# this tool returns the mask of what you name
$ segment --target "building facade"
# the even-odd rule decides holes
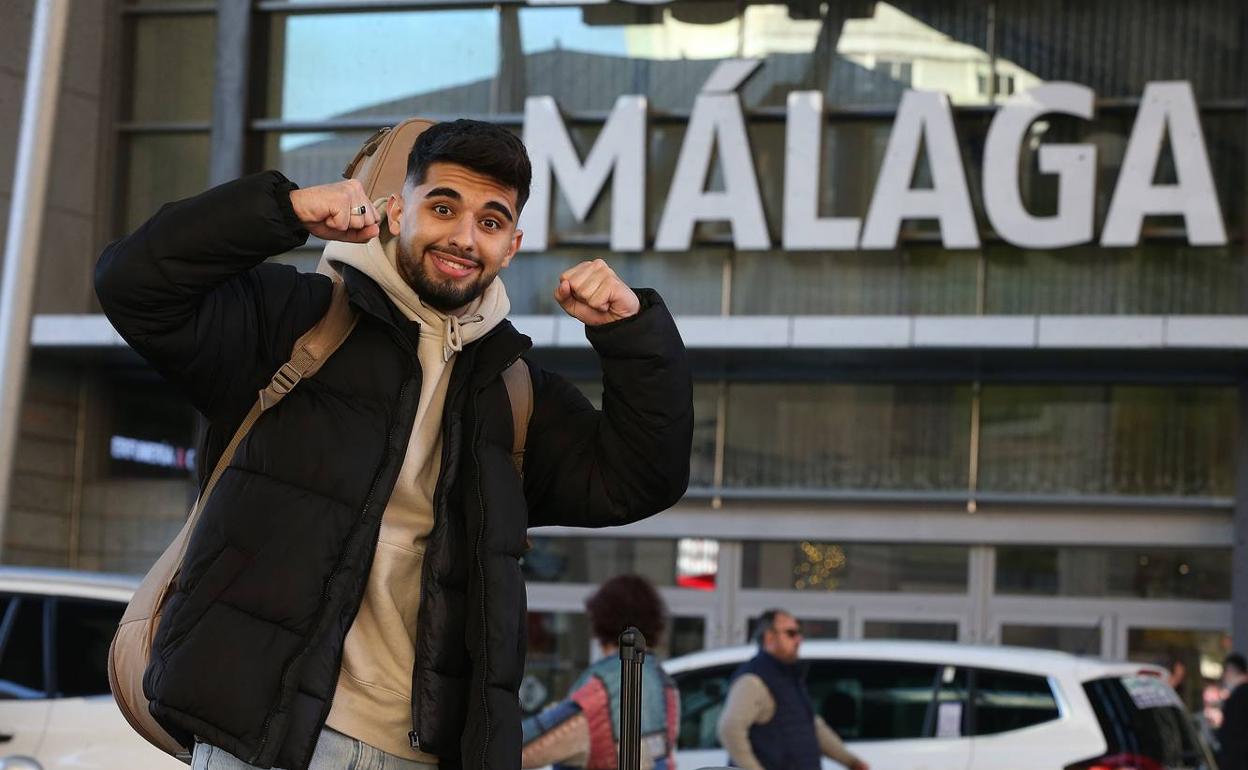
[[[412,115],[492,119],[524,135],[536,162],[534,198],[525,213],[526,249],[503,275],[518,326],[535,340],[534,356],[600,398],[595,360],[578,328],[552,301],[555,276],[574,262],[602,255],[632,284],[658,287],[677,316],[695,364],[696,429],[690,492],[671,512],[619,531],[534,531],[537,547],[525,559],[531,613],[528,706],[561,692],[593,653],[582,601],[606,576],[635,570],[659,583],[674,615],[667,653],[742,642],[765,607],[791,607],[812,635],[837,638],[915,638],[1042,647],[1134,660],[1184,659],[1192,705],[1234,638],[1248,640],[1245,354],[1248,349],[1248,283],[1243,246],[1248,136],[1243,8],[1231,0],[1109,0],[1092,4],[1011,0],[543,2],[308,0],[117,0],[72,5],[18,461],[7,515],[6,562],[142,572],[176,531],[194,494],[195,414],[114,335],[90,293],[91,264],[105,242],[136,227],[161,204],[247,172],[276,167],[302,186],[333,181],[373,130]],[[5,6],[2,82],[0,200],[6,217],[32,1]],[[276,258],[312,270],[322,243]]]

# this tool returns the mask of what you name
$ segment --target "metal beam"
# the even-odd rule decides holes
[[[3,276],[0,286],[0,549],[3,545],[13,459],[18,435],[28,356],[34,291],[48,183],[50,160],[62,69],[63,53],[69,9],[68,0],[39,0],[33,22],[12,195],[4,255]]]
[[[1248,488],[1248,376],[1239,381],[1239,405],[1235,488],[1238,498],[1234,506],[1231,537],[1232,545],[1232,624],[1231,628],[1232,642],[1236,650],[1248,649],[1248,497],[1243,491]]]
[[[211,126],[209,184],[215,186],[239,177],[244,172],[244,154],[247,123],[247,100],[251,22],[251,0],[217,0],[217,31],[214,72],[213,113]]]

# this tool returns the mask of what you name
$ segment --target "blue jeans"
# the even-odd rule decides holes
[[[308,770],[437,770],[436,766],[391,755],[329,728],[324,728],[320,735]],[[224,750],[198,741],[194,748],[191,770],[256,770],[255,766],[246,763]]]

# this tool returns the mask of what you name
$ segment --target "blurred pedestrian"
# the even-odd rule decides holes
[[[773,609],[763,613],[757,635],[759,654],[736,670],[718,726],[719,740],[728,751],[730,764],[749,770],[819,770],[823,755],[853,770],[869,770],[868,765],[847,749],[840,738],[814,710],[805,688],[805,668],[798,663],[802,632],[797,619],[785,610]]]
[[[1225,660],[1223,670],[1223,684],[1229,693],[1222,705],[1222,721],[1218,733],[1219,744],[1218,763],[1220,770],[1248,770],[1248,665],[1243,654],[1231,653]]]
[[[617,765],[622,668],[618,656],[618,635],[628,626],[635,626],[645,637],[650,649],[661,644],[668,613],[656,589],[645,579],[636,575],[620,575],[606,581],[585,603],[591,627],[604,655],[581,674],[563,701],[524,721],[522,766],[527,769],[552,764],[556,768],[584,768],[588,770],[614,770]],[[679,729],[679,694],[673,681],[663,671],[657,656],[648,651],[643,665],[641,706],[642,770],[673,770],[676,739]]]
[[[1168,682],[1172,689],[1182,695],[1182,689],[1186,679],[1187,673],[1187,666],[1181,654],[1176,650],[1172,649],[1168,654],[1164,664],[1168,672]]]

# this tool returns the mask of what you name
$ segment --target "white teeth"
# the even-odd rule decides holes
[[[468,266],[445,259],[439,257],[435,257],[439,261],[447,265],[453,269],[462,270],[469,269]]]

